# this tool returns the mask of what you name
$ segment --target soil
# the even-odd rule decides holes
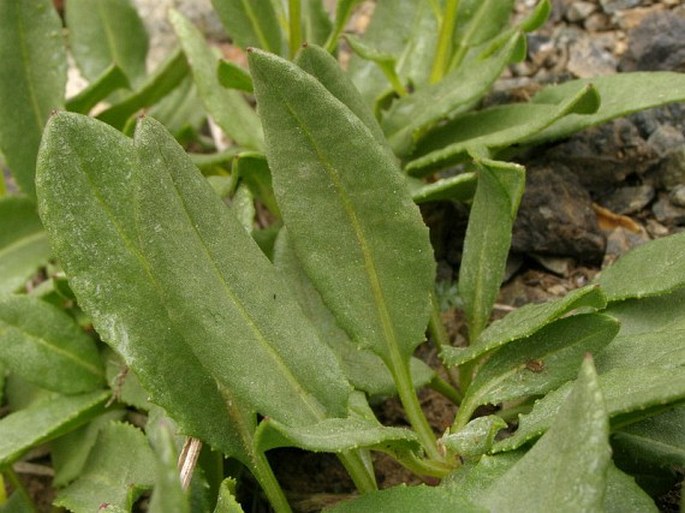
[[[562,142],[537,149],[519,159],[527,168],[529,182],[516,225],[507,278],[500,293],[494,315],[501,316],[525,304],[560,297],[592,280],[604,266],[637,244],[683,230],[685,220],[685,106],[670,106],[638,114],[580,134]],[[520,101],[546,83],[631,70],[662,69],[685,71],[685,42],[682,37],[685,20],[685,5],[682,1],[598,0],[588,1],[554,0],[552,18],[542,29],[529,37],[528,59],[510,68],[486,102]],[[354,486],[335,456],[281,448],[268,453],[274,470],[296,512],[312,513],[354,495]],[[449,283],[456,281],[467,217],[465,206],[449,203],[435,203],[422,209],[435,249],[439,280]],[[420,392],[421,403],[437,435],[450,426],[456,410],[453,404],[429,388]],[[422,481],[386,456],[374,454],[376,476],[381,489],[401,483],[418,483]],[[272,511],[254,483],[247,478],[238,490],[246,511],[255,513]],[[31,494],[40,501],[41,511],[50,511],[51,494],[48,476],[22,475]],[[373,406],[383,424],[403,426],[408,425],[398,399],[389,399]],[[442,315],[454,344],[464,343],[464,322],[458,310],[451,308]],[[680,485],[676,485],[657,500],[661,512],[679,512]],[[430,340],[419,348],[418,355],[439,369],[435,347]],[[519,0],[516,7],[519,14],[529,10],[534,0]],[[364,12],[373,10],[370,2]],[[366,20],[357,19],[360,27]]]

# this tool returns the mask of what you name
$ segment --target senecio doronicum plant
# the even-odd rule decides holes
[[[520,150],[638,110],[685,99],[685,75],[674,73],[630,73],[545,87],[527,102],[480,109],[480,101],[506,65],[525,56],[525,34],[543,24],[551,5],[543,0],[518,24],[509,23],[513,0],[380,0],[363,35],[344,35],[353,54],[344,72],[336,60],[343,30],[359,2],[341,0],[330,14],[319,0],[259,1],[217,0],[213,3],[233,42],[248,51],[249,70],[219,58],[187,19],[173,9],[169,15],[180,45],[155,72],[146,76],[147,35],[129,0],[67,0],[64,21],[69,51],[89,84],[79,95],[65,99],[66,54],[63,25],[49,0],[0,0],[0,148],[19,191],[0,184],[0,393],[6,414],[0,421],[0,471],[12,494],[0,486],[0,511],[36,511],[17,473],[27,452],[48,442],[57,505],[73,512],[130,511],[141,494],[150,490],[149,512],[240,512],[241,468],[250,471],[277,513],[292,509],[269,464],[269,451],[283,446],[337,454],[360,493],[326,510],[332,512],[657,512],[653,498],[682,477],[685,415],[685,234],[645,243],[605,270],[597,281],[552,302],[525,306],[490,324],[490,314],[503,276],[513,222],[524,187],[525,168],[508,160]],[[440,322],[432,251],[417,203],[455,200],[471,206],[457,290],[470,333],[467,347],[452,347]],[[377,490],[371,454],[380,450],[432,484]],[[460,407],[450,429],[435,434],[417,399],[417,390],[430,385]],[[380,424],[368,402],[397,394],[411,427],[391,427]],[[427,333],[439,349],[449,380],[412,355]],[[202,130],[208,117],[232,143],[228,147]],[[481,405],[495,405],[485,417],[476,411]],[[182,473],[176,466],[182,440]]]

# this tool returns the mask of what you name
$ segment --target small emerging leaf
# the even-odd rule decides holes
[[[246,92],[253,92],[253,86],[251,77],[243,68],[232,62],[224,60],[219,60],[217,71],[217,74],[220,84],[225,87],[231,89],[235,89]]]
[[[213,513],[244,513],[243,509],[236,499],[235,496],[236,481],[232,478],[225,478],[222,482],[219,488],[219,492],[216,507]]]
[[[479,417],[471,421],[465,426],[458,431],[443,436],[440,441],[447,449],[464,458],[474,458],[486,453],[490,450],[494,442],[495,437],[499,431],[507,427],[507,423],[502,419],[494,414],[489,416]]]

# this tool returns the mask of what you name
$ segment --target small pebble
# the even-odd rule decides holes
[[[681,184],[672,189],[669,195],[669,198],[672,204],[678,207],[685,207],[685,185]]]

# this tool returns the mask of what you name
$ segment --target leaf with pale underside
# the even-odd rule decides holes
[[[273,176],[274,190],[294,248],[304,269],[341,325],[361,347],[369,348],[381,357],[389,367],[406,366],[413,351],[423,339],[430,308],[429,296],[433,286],[434,264],[427,231],[395,162],[385,149],[377,143],[369,129],[352,112],[313,77],[293,64],[277,57],[255,50],[249,56],[257,100],[266,135],[267,156]]]
[[[291,294],[285,282],[242,226],[212,189],[171,135],[156,121],[146,117],[138,125],[135,141],[140,163],[147,171],[138,174],[137,223],[143,258],[150,263],[150,274],[162,295],[173,326],[186,338],[198,359],[219,382],[256,408],[258,412],[288,424],[300,425],[330,417],[346,417],[347,399],[351,390],[332,352],[318,337]],[[193,274],[193,280],[186,279],[190,268]]]
[[[0,149],[20,188],[30,199],[35,197],[34,177],[37,153],[45,123],[52,111],[63,107],[66,82],[67,60],[61,33],[62,24],[50,0],[3,0],[0,4],[0,120]]]
[[[80,305],[89,315],[102,339],[121,354],[149,393],[152,401],[162,406],[178,423],[184,433],[193,435],[245,462],[250,461],[251,434],[257,425],[251,411],[245,408],[225,390],[221,390],[184,339],[173,327],[158,287],[150,275],[149,265],[140,254],[133,202],[135,194],[131,178],[140,171],[132,141],[104,123],[77,114],[61,113],[53,117],[47,127],[39,159],[37,184],[41,216]]]
[[[25,296],[0,296],[0,359],[6,363],[11,371],[16,373],[28,381],[46,389],[66,394],[71,394],[91,391],[104,385],[104,367],[93,339],[84,333],[74,320],[61,310],[43,301]]]

